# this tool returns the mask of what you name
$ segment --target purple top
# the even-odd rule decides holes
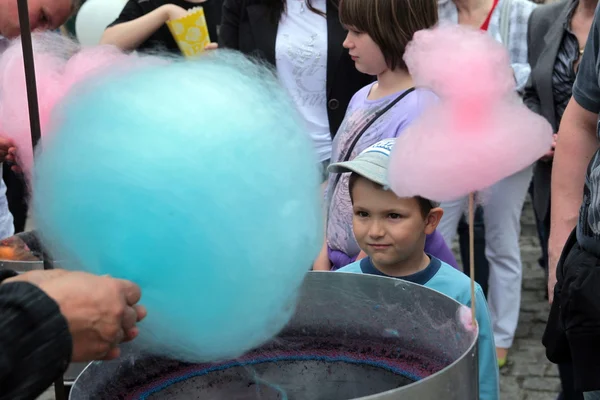
[[[327,225],[327,240],[330,259],[333,265],[333,269],[337,269],[353,262],[359,254],[360,249],[354,237],[352,226],[352,207],[348,190],[349,174],[343,174],[334,189],[337,174],[330,174],[325,195],[328,212]],[[426,89],[419,88],[401,100],[371,125],[356,144],[349,159],[351,160],[368,147],[386,138],[398,137],[407,126],[418,117],[427,106],[437,102],[437,98],[434,93]],[[354,95],[349,105],[343,122],[334,139],[331,162],[338,162],[342,161],[355,138],[376,113],[401,94],[401,92],[375,100],[367,99],[373,84],[369,84]],[[457,268],[457,262],[441,235],[437,231],[427,237],[425,248],[426,252]]]

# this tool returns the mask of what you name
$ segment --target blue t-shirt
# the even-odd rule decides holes
[[[470,286],[470,281],[469,277],[447,264],[432,256],[428,255],[432,261],[425,269],[414,274],[402,277],[394,277],[384,274],[375,267],[369,257],[364,258],[338,270],[339,272],[369,274],[401,279],[424,286],[437,291],[450,297],[462,304],[470,307],[471,303]],[[479,359],[479,386],[481,400],[499,400],[499,374],[495,346],[487,303],[480,286],[476,283],[476,317],[479,327],[478,349]]]

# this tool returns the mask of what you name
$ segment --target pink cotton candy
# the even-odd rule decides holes
[[[458,317],[460,322],[465,329],[470,332],[474,332],[477,331],[476,321],[473,320],[473,316],[471,308],[463,305],[459,308],[458,313]]]
[[[140,67],[161,62],[158,57],[144,57],[124,53],[112,46],[101,46],[82,49],[71,39],[56,33],[39,33],[33,35],[33,44],[42,137],[48,132],[54,109],[64,96],[80,81],[104,73],[116,73],[125,69]],[[0,57],[0,135],[12,139],[17,147],[17,161],[29,179],[33,162],[33,155],[22,49],[20,40],[15,40]]]
[[[405,60],[417,86],[431,88],[440,98],[440,102],[428,109],[397,139],[390,159],[389,178],[391,188],[400,197],[422,196],[437,201],[448,201],[488,187],[530,165],[550,150],[552,143],[552,128],[544,118],[528,110],[516,93],[514,80],[506,49],[484,32],[456,25],[445,25],[430,30],[418,32],[407,49]]]

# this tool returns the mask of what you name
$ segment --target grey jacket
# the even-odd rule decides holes
[[[558,132],[558,117],[555,112],[552,79],[555,62],[563,36],[565,32],[564,28],[568,15],[569,6],[573,0],[562,0],[558,2],[537,7],[530,16],[528,34],[528,47],[529,51],[528,58],[531,69],[531,73],[524,90],[524,102],[531,110],[546,118],[553,127],[554,132]],[[551,162],[538,161],[535,166],[534,173],[534,187],[533,206],[539,218],[545,218],[550,208],[550,190],[552,166]]]

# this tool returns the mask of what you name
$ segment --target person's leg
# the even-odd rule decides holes
[[[6,194],[9,210],[13,216],[15,233],[19,233],[24,231],[26,223],[28,211],[27,196],[27,187],[22,175],[14,173],[8,165],[3,168],[3,179],[7,187]]]
[[[448,202],[443,202],[440,207],[444,210],[444,214],[437,229],[441,234],[449,247],[452,247],[453,241],[457,233],[458,224],[465,211],[468,204],[466,197],[460,199]]]
[[[539,216],[534,206],[533,210],[536,227],[541,249],[541,254],[538,262],[543,269],[546,262],[547,251],[544,250],[547,248],[547,236],[545,231],[544,220],[544,216]],[[535,195],[534,184],[533,180],[530,184],[528,192],[531,198],[533,203],[535,204]]]
[[[489,276],[489,264],[485,254],[485,226],[483,216],[483,208],[477,206],[474,217],[474,247],[475,269],[475,280],[481,287],[485,296],[487,297]],[[465,273],[468,274],[470,269],[469,248],[469,228],[467,219],[463,216],[459,222],[458,230],[461,258]]]
[[[558,367],[560,380],[561,380],[562,393],[561,394],[563,400],[583,400],[583,394],[575,390],[574,383],[573,370],[571,364],[559,364]]]
[[[488,301],[496,346],[499,350],[499,362],[505,359],[505,350],[511,348],[518,321],[521,294],[522,268],[519,243],[520,229],[520,219],[524,202],[532,175],[532,166],[524,170],[504,179],[492,186],[487,200],[484,204],[484,217],[486,232],[486,253],[490,266],[489,290]]]

